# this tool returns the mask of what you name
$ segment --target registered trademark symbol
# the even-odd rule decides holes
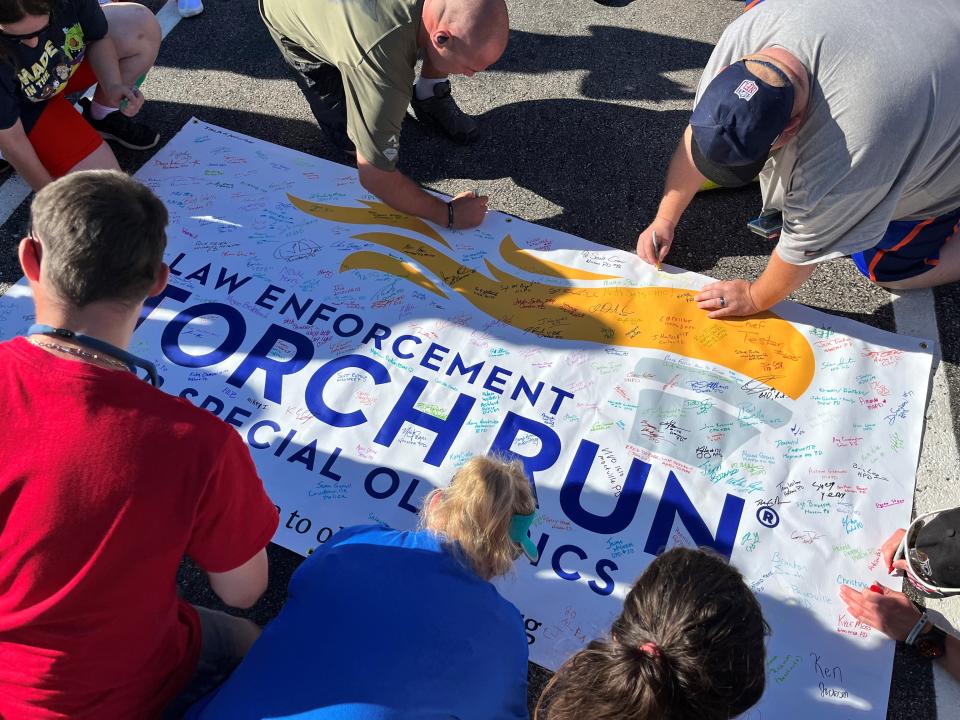
[[[778,513],[771,506],[760,506],[756,513],[756,517],[761,524],[768,528],[774,528],[779,524],[780,520]]]

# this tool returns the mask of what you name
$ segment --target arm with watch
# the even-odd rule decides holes
[[[903,642],[915,648],[922,657],[939,660],[951,675],[960,681],[960,639],[946,632],[931,621],[925,609],[902,593],[877,585],[861,591],[842,584],[840,594],[851,615],[858,620],[882,632],[892,639]]]
[[[472,191],[461,193],[448,202],[441,199],[425,191],[416,183],[398,170],[382,170],[367,161],[358,153],[357,160],[359,178],[362,186],[392,208],[405,213],[423,218],[439,226],[451,229],[463,229],[475,227],[481,224],[487,211],[488,196],[480,196]]]

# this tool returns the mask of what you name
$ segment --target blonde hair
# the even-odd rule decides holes
[[[531,486],[519,461],[509,461],[487,456],[479,456],[471,459],[456,472],[447,488],[433,490],[425,497],[420,517],[420,527],[439,534],[456,547],[459,555],[481,577],[487,580],[507,573],[518,556],[517,546],[509,539],[509,529],[514,514],[526,515],[535,512],[536,505]]]

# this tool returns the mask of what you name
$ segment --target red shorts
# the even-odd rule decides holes
[[[68,82],[65,89],[49,100],[37,121],[27,136],[41,162],[54,179],[66,174],[78,163],[95,151],[104,142],[101,137],[66,98],[66,94],[82,92],[98,81],[88,62],[84,58]]]

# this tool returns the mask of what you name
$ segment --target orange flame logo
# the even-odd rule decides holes
[[[712,320],[696,306],[693,290],[658,287],[605,286],[592,288],[551,285],[514,276],[485,259],[485,265],[492,278],[420,240],[395,233],[367,232],[352,236],[406,257],[406,261],[381,252],[358,251],[345,258],[339,271],[374,270],[402,278],[445,299],[449,295],[420,269],[424,267],[452,291],[489,316],[540,337],[664,351],[719,364],[762,383],[796,400],[811,383],[816,363],[808,340],[790,323],[769,311],[746,319]],[[293,205],[305,213],[336,223],[382,225],[410,230],[450,246],[423,221],[392,210],[383,211],[370,202],[367,209],[315,203],[287,195]],[[511,265],[526,272],[568,280],[609,280],[623,278],[589,272],[547,261],[517,247],[508,234],[500,244],[500,255]]]

